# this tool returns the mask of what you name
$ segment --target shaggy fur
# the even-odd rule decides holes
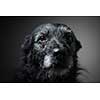
[[[18,82],[72,82],[78,82],[77,77],[79,74],[79,70],[82,69],[78,67],[77,54],[77,53],[81,47],[82,47],[80,43],[76,38],[72,30],[67,26],[63,24],[53,24],[49,23],[47,24],[43,24],[37,27],[31,34],[27,35],[24,42],[21,47],[22,47],[23,54],[22,58],[23,62],[23,64],[20,69],[20,70],[17,71],[17,75],[16,80]]]

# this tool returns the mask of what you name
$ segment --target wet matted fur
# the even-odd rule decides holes
[[[77,77],[79,74],[79,70],[82,68],[79,68],[78,63],[77,57],[77,53],[81,47],[82,47],[80,42],[78,41],[73,32],[67,25],[61,24],[57,24],[46,23],[48,24],[43,24],[37,27],[33,32],[26,36],[25,40],[21,47],[22,47],[23,55],[22,57],[23,63],[20,69],[20,70],[17,71],[17,75],[16,80],[18,82],[72,82],[78,82]]]

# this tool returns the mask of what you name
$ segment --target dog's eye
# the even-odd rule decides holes
[[[38,41],[42,41],[46,40],[46,37],[43,33],[38,39]]]

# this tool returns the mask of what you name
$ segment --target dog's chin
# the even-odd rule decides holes
[[[67,68],[44,68],[40,70],[37,75],[36,80],[40,82],[60,82],[58,81],[62,82],[66,80],[69,74],[69,69]]]

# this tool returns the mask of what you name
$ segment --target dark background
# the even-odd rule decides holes
[[[84,76],[79,76],[80,78],[84,80],[84,82],[100,82],[100,63],[99,65],[100,59],[100,53],[99,55],[100,47],[100,17],[0,17],[0,82],[11,82],[14,76],[16,71],[16,66],[17,68],[20,64],[19,65],[20,60],[19,58],[21,54],[21,50],[20,47],[23,42],[25,35],[29,33],[37,26],[43,23],[51,23],[49,22],[56,23],[62,23],[67,25],[73,30],[75,34],[78,39],[82,43],[82,47],[83,47],[78,53],[79,58],[79,62],[82,68],[88,70],[88,73],[84,72]]]

